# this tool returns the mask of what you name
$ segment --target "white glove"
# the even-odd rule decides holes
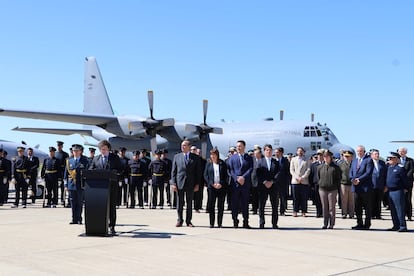
[[[60,186],[62,184],[62,180],[58,180],[58,185]]]
[[[119,181],[118,183],[119,187],[122,187],[122,181]]]
[[[151,185],[152,185],[152,179],[150,179],[149,181],[148,179],[148,184]]]
[[[30,178],[26,178],[25,181],[28,185],[30,181]]]
[[[143,183],[143,187],[147,187],[148,183],[144,181]]]
[[[63,182],[65,186],[66,184],[67,186],[67,180],[65,178]]]
[[[17,182],[15,178],[12,178],[11,183],[11,184],[15,185]]]
[[[7,180],[8,181],[7,177],[3,177],[3,184],[7,184]]]
[[[125,178],[124,181],[127,185],[128,183],[128,178]]]

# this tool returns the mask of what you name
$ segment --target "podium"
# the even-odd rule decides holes
[[[84,188],[85,206],[85,220],[86,236],[108,236],[108,231],[109,203],[109,198],[111,185],[116,185],[117,179],[118,179],[116,174],[107,170],[86,170],[82,172],[82,176]]]

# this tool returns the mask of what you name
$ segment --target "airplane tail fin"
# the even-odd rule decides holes
[[[107,92],[95,57],[86,57],[85,67],[84,84],[84,108],[83,112],[88,113],[104,115],[112,115],[114,114]]]

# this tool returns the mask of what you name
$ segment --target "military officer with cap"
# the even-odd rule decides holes
[[[51,146],[49,149],[49,157],[44,159],[44,160],[41,172],[41,177],[45,180],[46,190],[44,190],[45,193],[47,189],[47,205],[43,207],[51,207],[55,208],[58,203],[58,179],[61,174],[61,165],[60,160],[55,157],[56,148]]]
[[[4,187],[5,191],[3,202],[3,203],[7,203],[8,202],[9,190],[9,183],[11,179],[12,162],[8,159],[7,158],[8,153],[4,149],[3,154],[3,161],[6,165],[4,166],[9,169],[6,171],[7,181],[4,180],[4,177],[3,179],[3,183],[6,182]]]
[[[144,179],[147,179],[148,169],[147,164],[143,160],[139,158],[140,156],[140,151],[136,150],[137,151],[133,151],[133,159],[128,161],[129,184],[129,190],[130,198],[131,202],[129,208],[135,208],[136,203],[135,198],[135,191],[137,191],[138,197],[138,206],[142,209],[144,208],[143,197],[143,185]]]
[[[164,183],[167,199],[167,205],[170,206],[171,206],[172,201],[175,205],[176,207],[176,195],[177,194],[173,193],[173,199],[174,200],[171,200],[171,194],[169,181],[171,177],[172,161],[172,160],[168,158],[168,150],[163,148],[161,156],[161,160],[165,163],[165,172]]]
[[[7,202],[6,197],[6,193],[8,193],[8,186],[7,186],[9,179],[10,171],[9,162],[4,157],[4,151],[1,147],[0,150],[0,198],[0,206]]]
[[[29,163],[29,169],[28,173],[29,177],[29,185],[31,188],[32,193],[30,196],[32,203],[36,203],[35,202],[37,191],[37,185],[36,185],[38,173],[39,165],[39,158],[36,156],[34,156],[34,153],[32,148],[28,148],[27,152],[27,156]]]
[[[22,193],[22,200],[23,208],[26,208],[26,204],[29,178],[28,180],[28,174],[30,167],[30,165],[27,158],[24,154],[25,148],[23,147],[17,147],[17,151],[18,155],[12,164],[12,178],[14,179],[16,195],[15,197],[15,201],[12,208],[17,208],[19,203],[20,197],[20,190]]]
[[[128,171],[128,166],[129,158],[126,157],[126,153],[127,149],[124,147],[120,147],[119,150],[118,155],[121,163],[121,167],[119,183],[118,191],[117,206],[121,205],[123,200],[124,205],[127,205],[127,196],[128,190],[127,192]]]
[[[89,158],[88,156],[89,165],[90,165],[95,155],[96,149],[92,147],[90,147],[89,150]]]
[[[151,161],[151,160],[148,155],[148,151],[144,148],[142,149],[141,150],[141,157],[140,159],[146,163],[147,168],[148,170],[149,165]],[[147,181],[150,179],[145,179],[144,182],[144,195],[143,193],[144,201],[144,205],[148,206],[148,186]],[[148,177],[150,177],[149,175]]]
[[[83,155],[83,147],[78,144],[72,145],[73,157],[66,160],[65,165],[66,169],[64,174],[65,182],[65,189],[69,190],[70,196],[71,205],[72,213],[72,220],[69,224],[82,224],[82,216],[81,218],[82,211],[83,195],[81,172],[87,169],[89,164],[87,157]]]
[[[63,180],[64,175],[66,160],[67,159],[69,158],[69,154],[63,150],[63,146],[64,142],[60,141],[57,141],[57,150],[55,153],[55,157],[60,160],[61,167],[60,171],[61,175],[60,174],[59,179]],[[63,184],[60,185],[61,197],[61,202],[63,206],[64,204],[65,199],[64,196],[64,190],[65,188]]]
[[[407,227],[405,219],[405,194],[408,190],[408,179],[405,168],[402,164],[399,164],[400,155],[395,152],[390,152],[390,154],[388,157],[388,166],[386,182],[385,188],[389,193],[389,204],[393,223],[393,227],[388,230],[392,231],[405,232],[407,231]]]
[[[152,198],[151,200],[152,204],[151,209],[155,209],[157,205],[158,194],[158,190],[160,193],[160,198],[159,205],[160,209],[163,209],[164,199],[164,195],[163,191],[164,191],[165,168],[165,163],[161,160],[160,160],[162,152],[161,150],[156,150],[155,153],[155,158],[149,165],[149,173],[151,177]]]

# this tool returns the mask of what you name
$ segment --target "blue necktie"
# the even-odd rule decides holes
[[[240,166],[244,165],[243,164],[243,157],[240,153],[239,157],[240,161]]]

